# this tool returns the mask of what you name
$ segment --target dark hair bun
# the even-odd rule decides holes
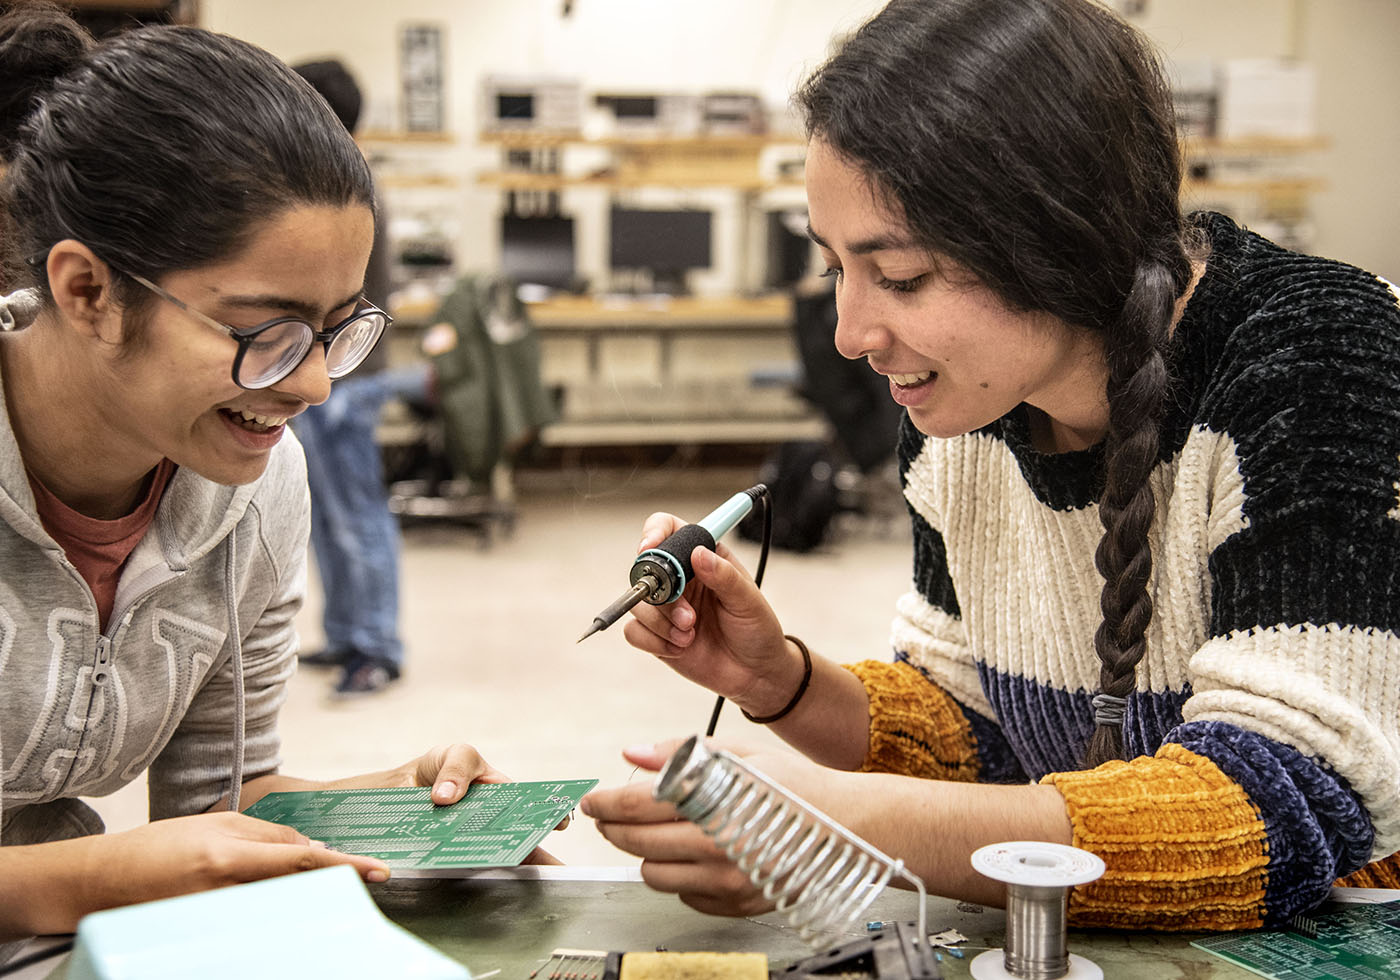
[[[300,63],[291,67],[325,99],[347,130],[353,133],[358,126],[362,105],[362,94],[354,78],[344,64],[338,60],[333,59]]]
[[[93,43],[93,38],[60,7],[46,2],[18,4],[0,18],[0,157],[9,160],[20,125],[33,110],[37,99],[52,86],[54,82],[76,64]]]

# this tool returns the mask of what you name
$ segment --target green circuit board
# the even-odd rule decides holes
[[[391,788],[271,793],[247,809],[247,815],[289,826],[341,852],[378,857],[392,868],[429,872],[446,869],[517,866],[598,781],[580,780],[472,784],[461,801],[442,807],[431,803],[429,788]]]
[[[1214,936],[1191,944],[1271,980],[1394,980],[1400,976],[1400,901],[1377,904],[1326,904],[1320,912],[1296,919],[1290,930]]]

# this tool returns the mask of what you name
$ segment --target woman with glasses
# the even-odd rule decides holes
[[[1152,929],[1244,929],[1279,925],[1325,900],[1334,881],[1400,886],[1400,308],[1392,285],[1351,265],[1286,251],[1221,215],[1180,211],[1181,170],[1169,91],[1147,42],[1095,0],[893,0],[812,76],[796,97],[806,121],[809,230],[837,287],[836,349],[882,376],[906,416],[898,441],[900,472],[913,526],[912,586],[896,605],[893,660],[838,665],[792,639],[729,552],[695,551],[693,587],[671,607],[637,606],[627,639],[766,723],[807,758],[766,752],[750,761],[911,868],[942,895],[1000,903],[1005,887],[972,869],[971,852],[1010,839],[1073,843],[1102,857],[1107,873],[1068,898],[1075,924]],[[701,908],[750,913],[767,904],[708,842],[634,784],[584,797],[605,836],[644,859],[643,876]],[[648,521],[640,547],[657,544],[678,522],[661,514]],[[655,768],[660,751],[631,751],[630,761]]]
[[[0,845],[0,939],[69,931],[89,911],[331,864],[350,863],[371,881],[388,876],[382,861],[317,849],[297,833],[237,812],[270,791],[314,787],[280,773],[277,712],[297,661],[293,622],[305,584],[309,517],[304,462],[286,422],[327,395],[375,346],[390,319],[360,293],[375,224],[370,173],[346,130],[307,84],[269,54],[234,39],[190,28],[142,28],[96,44],[56,7],[22,4],[0,19],[0,118],[6,258],[0,318],[0,379],[6,411],[0,419]],[[383,771],[316,786],[430,786],[436,803],[455,802],[473,780],[501,780],[470,746],[455,744]],[[111,836],[79,797],[108,794],[146,772],[152,824]]]

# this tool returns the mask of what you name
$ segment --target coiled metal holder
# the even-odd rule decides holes
[[[654,799],[672,803],[682,815],[700,827],[786,917],[802,939],[815,947],[826,942],[865,911],[891,879],[898,876],[912,883],[918,894],[918,923],[913,944],[927,947],[927,896],[923,881],[906,869],[902,861],[887,856],[731,753],[710,750],[698,735],[690,738],[668,759],[653,789]]]

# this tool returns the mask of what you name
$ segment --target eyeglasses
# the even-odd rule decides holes
[[[231,336],[238,344],[232,370],[233,382],[246,389],[263,389],[275,384],[294,372],[317,342],[324,344],[327,374],[332,379],[342,378],[364,361],[374,348],[392,319],[387,313],[365,300],[360,300],[351,315],[328,330],[318,331],[308,321],[295,317],[282,317],[251,327],[241,328],[222,323],[196,310],[154,283],[138,275],[129,274],[135,281],[196,319]]]

